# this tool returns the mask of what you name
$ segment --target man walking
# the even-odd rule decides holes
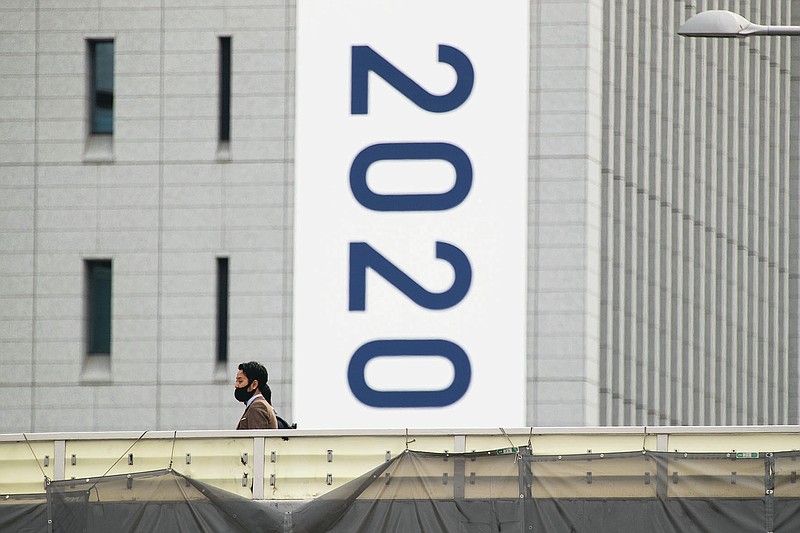
[[[263,392],[267,386],[268,373],[265,367],[256,361],[239,364],[235,382],[235,398],[245,404],[245,410],[238,424],[236,429],[278,429],[278,424],[274,410],[265,398]]]

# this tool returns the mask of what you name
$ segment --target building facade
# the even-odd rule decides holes
[[[600,350],[600,422],[611,424],[747,424],[786,423],[797,419],[797,291],[796,284],[797,218],[794,199],[797,177],[796,88],[791,78],[794,53],[790,39],[735,40],[703,39],[673,40],[675,30],[694,10],[689,4],[655,5],[640,3],[638,11],[617,6],[604,10],[604,42]],[[797,13],[788,2],[699,2],[696,9],[730,9],[767,24],[789,23]]]
[[[278,413],[292,419],[294,154],[296,2],[284,0],[162,0],[70,2],[19,0],[0,6],[0,400],[4,405],[0,432],[234,428],[240,411],[231,386],[238,362],[257,359],[267,366]],[[531,0],[530,11],[526,424],[541,426],[655,424],[777,424],[798,422],[798,162],[797,46],[791,39],[693,40],[677,36],[677,28],[696,11],[725,8],[767,25],[800,23],[800,6],[793,0],[671,2],[579,0]]]

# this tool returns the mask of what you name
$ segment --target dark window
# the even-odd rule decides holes
[[[231,95],[231,37],[220,37],[220,77],[219,100],[219,141],[230,141],[230,117]]]
[[[110,260],[87,260],[86,264],[87,280],[87,351],[89,355],[103,354],[107,355],[111,354],[112,282],[112,264]]]
[[[229,283],[229,259],[221,257],[217,259],[217,361],[222,362],[226,362],[228,358],[228,317]]]
[[[96,134],[113,134],[114,69],[114,40],[89,40],[90,68],[90,83],[91,133]]]

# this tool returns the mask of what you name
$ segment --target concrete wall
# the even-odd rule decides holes
[[[599,0],[545,1],[531,4],[531,51],[529,261],[528,371],[529,387],[529,424],[534,425],[591,425],[599,423],[599,376],[600,262],[601,152],[602,140],[603,2]]]
[[[282,2],[205,1],[200,9],[179,2],[139,2],[135,9],[125,2],[39,2],[4,4],[0,18],[3,42],[0,75],[0,117],[2,162],[0,236],[3,244],[0,256],[0,337],[2,344],[0,400],[5,407],[0,430],[179,428],[233,428],[241,411],[231,392],[237,363],[255,358],[267,365],[278,411],[290,413],[290,362],[291,204],[293,5]],[[84,263],[85,259],[113,259],[112,357],[87,357],[84,341]],[[88,134],[87,38],[115,39],[115,127],[112,141]],[[216,257],[230,257],[230,363],[217,365],[215,351]],[[231,142],[226,146],[217,142],[219,36],[233,36]]]

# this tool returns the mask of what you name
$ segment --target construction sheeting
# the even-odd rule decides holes
[[[36,495],[5,495],[0,498],[0,532],[29,533],[47,532],[47,507],[45,493]]]
[[[167,470],[49,483],[46,495],[4,497],[0,503],[0,531],[51,532],[212,532],[223,531],[276,533],[371,532],[399,533],[570,532],[579,533],[741,531],[794,532],[800,530],[800,483],[797,479],[800,452],[737,454],[687,454],[650,451],[566,456],[533,456],[528,448],[511,448],[486,452],[447,454],[407,451],[354,480],[290,512],[279,512],[264,502],[247,499]]]
[[[198,482],[171,470],[56,482],[50,484],[48,490],[48,503],[52,516],[52,533],[98,532],[251,532],[278,533],[283,531],[282,519],[277,512],[246,498]]]

